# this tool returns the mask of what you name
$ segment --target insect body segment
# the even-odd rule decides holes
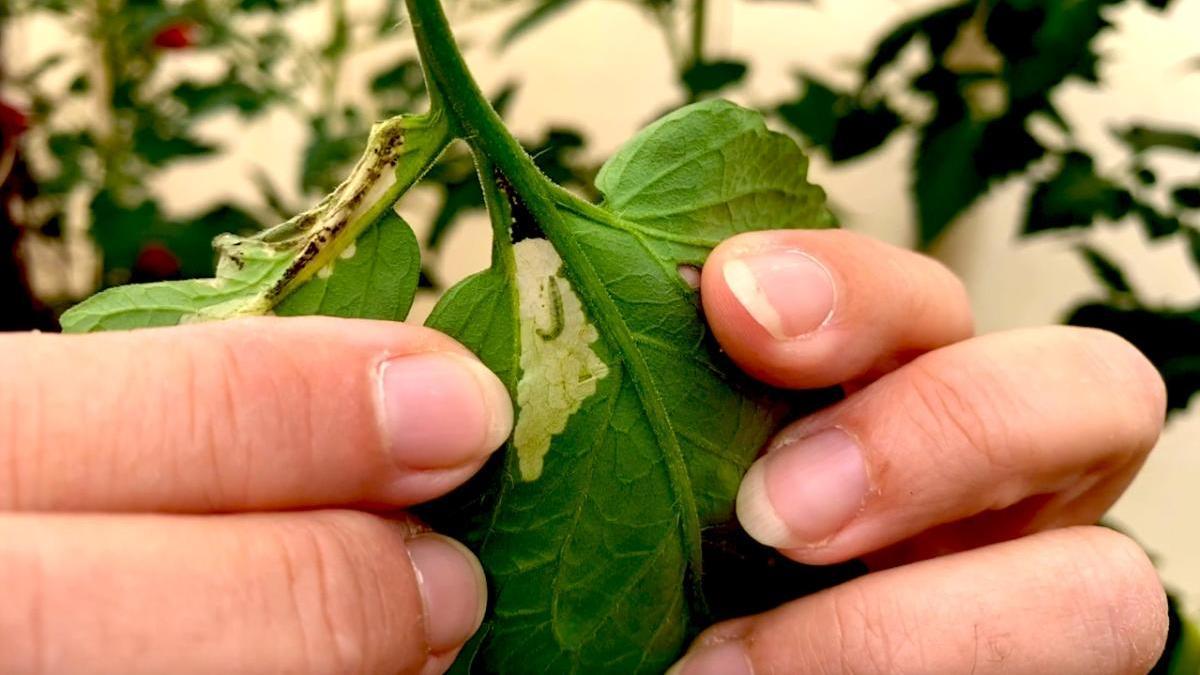
[[[565,320],[562,295],[556,275],[550,275],[543,279],[541,286],[541,297],[546,309],[546,314],[550,324],[550,328],[536,327],[535,331],[538,336],[547,341],[552,340],[561,335],[565,327]]]

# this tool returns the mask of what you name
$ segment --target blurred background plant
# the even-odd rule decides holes
[[[0,176],[4,177],[0,222],[0,329],[51,328],[54,312],[107,284],[208,275],[212,266],[211,238],[220,232],[251,230],[291,215],[335,185],[360,150],[373,120],[421,107],[424,96],[420,66],[413,56],[398,0],[88,0],[10,0],[0,10],[6,38],[39,22],[53,24],[63,40],[34,60],[6,58],[0,97]],[[504,20],[489,36],[490,58],[499,59],[537,31],[554,31],[555,19],[585,4],[620,4],[638,13],[657,36],[676,87],[666,108],[707,97],[729,95],[766,112],[830,165],[851,165],[887,150],[898,136],[915,138],[906,176],[914,218],[911,243],[936,255],[973,206],[1008,185],[1022,183],[1016,228],[1022,238],[1053,238],[1074,248],[1095,277],[1095,291],[1082,299],[1064,298],[1064,322],[1110,329],[1131,340],[1153,360],[1167,380],[1171,411],[1184,410],[1200,385],[1200,302],[1169,302],[1136,286],[1136,271],[1100,243],[1102,230],[1140,228],[1137,245],[1181,252],[1200,273],[1200,135],[1196,127],[1115,113],[1103,121],[1121,156],[1099,155],[1096,144],[1057,103],[1066,88],[1105,88],[1102,38],[1114,30],[1109,16],[1137,5],[1168,21],[1172,10],[1190,0],[975,0],[921,3],[878,28],[878,38],[838,68],[837,83],[807,71],[796,73],[793,93],[762,98],[748,86],[760,59],[719,56],[711,44],[712,25],[735,0],[486,0],[453,6],[459,16],[500,13]],[[170,206],[162,175],[174,166],[236,151],[243,138],[208,131],[207,122],[219,116],[283,115],[303,129],[304,146],[291,171],[295,185],[281,185],[267,157],[244,177],[256,198],[212,197],[184,212]],[[433,261],[451,233],[483,205],[468,153],[455,147],[425,179],[429,204],[418,230]],[[550,177],[586,194],[600,160],[578,127],[546,123],[526,137],[526,145]],[[40,277],[83,272],[85,283],[52,284],[38,296],[26,275],[31,257]],[[503,113],[537,71],[496,85],[493,102]],[[1176,65],[1177,78],[1200,77],[1200,54]],[[305,18],[324,27],[315,38],[296,28]],[[443,285],[434,264],[423,275],[430,289]],[[803,2],[793,12],[821,12],[822,3]],[[607,45],[617,55],[625,37],[612,34]],[[630,107],[614,87],[610,107]],[[664,110],[641,110],[646,122]],[[835,208],[849,198],[834,191]]]

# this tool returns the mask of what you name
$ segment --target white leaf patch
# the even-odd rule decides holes
[[[599,337],[597,330],[588,320],[580,301],[567,279],[561,274],[562,260],[546,239],[527,239],[515,244],[521,353],[520,357],[521,377],[517,385],[517,399],[519,414],[514,433],[514,440],[521,476],[525,481],[535,480],[541,475],[544,457],[549,450],[552,437],[564,430],[569,419],[596,390],[596,382],[608,375],[609,368],[590,347]]]

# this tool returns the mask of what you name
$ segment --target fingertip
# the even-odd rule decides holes
[[[702,270],[701,297],[705,314],[715,337],[732,359],[748,373],[772,385],[790,388],[818,388],[874,377],[895,368],[920,353],[970,336],[972,329],[969,306],[963,286],[944,266],[926,257],[849,232],[836,230],[775,230],[739,234],[716,247]]]
[[[753,376],[770,384],[783,387],[819,387],[833,383],[821,373],[820,363],[829,340],[822,335],[836,313],[839,292],[834,275],[821,260],[771,232],[743,234],[723,243],[715,249],[701,271],[701,298],[707,320],[720,345],[739,366]]]
[[[509,434],[512,426],[512,406],[506,387],[475,358],[449,352],[424,352],[393,357],[381,363],[378,375],[381,416],[388,447],[400,468],[422,470],[452,468],[475,462],[495,451]]]
[[[429,648],[434,655],[461,648],[480,626],[486,613],[487,599],[486,577],[479,561],[472,552],[456,540],[434,533],[424,533],[408,540],[407,544],[409,556],[422,601]]]

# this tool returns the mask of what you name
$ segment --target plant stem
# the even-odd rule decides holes
[[[707,18],[707,0],[694,0],[691,18],[691,64],[698,64],[704,62],[704,48]]]
[[[329,58],[324,73],[321,92],[322,100],[321,106],[327,119],[334,120],[337,112],[337,83],[340,79],[344,57],[344,48],[338,48],[337,44],[347,25],[345,0],[332,0],[330,7],[330,24],[334,33],[329,44],[323,52]]]
[[[430,88],[441,93],[463,138],[483,150],[514,186],[528,198],[538,195],[549,205],[549,200],[543,195],[544,177],[522,147],[508,131],[469,72],[452,34],[440,3],[436,0],[405,0],[426,72],[434,78]]]

